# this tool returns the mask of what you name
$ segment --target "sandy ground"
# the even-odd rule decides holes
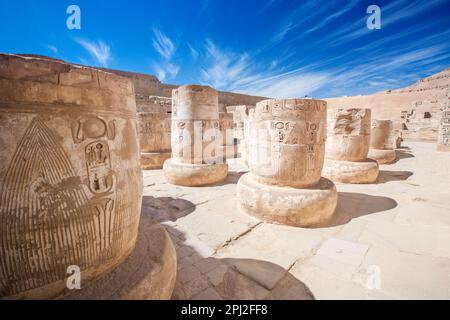
[[[144,191],[143,210],[164,225],[171,235],[176,247],[178,259],[178,273],[174,299],[450,299],[450,153],[438,153],[434,143],[406,142],[403,148],[397,151],[399,159],[395,164],[382,166],[378,183],[369,185],[338,185],[339,201],[335,220],[328,228],[306,229],[267,224],[248,216],[238,208],[235,192],[238,179],[247,170],[239,158],[230,161],[230,172],[224,184],[202,188],[177,187],[166,183],[161,170],[144,172]]]

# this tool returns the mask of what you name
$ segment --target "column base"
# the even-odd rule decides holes
[[[326,159],[323,170],[323,176],[335,182],[345,183],[352,184],[367,184],[376,182],[379,174],[379,166],[377,161],[371,159],[361,162],[356,162],[344,161],[332,160]]]
[[[153,170],[162,169],[165,161],[171,158],[171,152],[166,152],[168,153],[141,153],[141,166],[143,170]]]
[[[176,251],[170,237],[162,225],[158,224],[147,218],[141,220],[139,234],[135,249],[127,259],[115,269],[97,280],[84,284],[81,278],[81,290],[75,290],[68,293],[57,298],[59,300],[170,300],[175,286],[177,267]]]
[[[321,178],[320,182],[315,186],[309,188],[299,189],[287,187],[283,187],[261,184],[254,181],[251,173],[246,173],[239,181],[237,187],[237,193],[241,208],[248,214],[266,222],[278,224],[282,224],[297,227],[320,227],[325,226],[332,220],[337,204],[337,200],[338,196],[336,188],[333,182],[325,178]]]
[[[225,180],[228,174],[228,163],[218,164],[187,164],[178,162],[173,159],[169,159],[164,164],[163,171],[164,169],[164,175],[168,183],[175,185],[192,187],[205,186],[219,183]]]
[[[380,164],[390,164],[396,161],[396,154],[395,150],[372,149],[371,149],[369,151],[368,158],[375,160]]]

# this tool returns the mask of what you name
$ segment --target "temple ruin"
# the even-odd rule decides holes
[[[114,70],[85,67],[41,56],[0,54],[0,295],[0,299],[58,299],[62,300],[143,299],[239,299],[416,298],[443,297],[449,285],[448,214],[448,157],[450,150],[450,114],[448,81],[450,69],[425,79],[410,87],[366,96],[325,99],[272,99],[218,91],[208,86],[163,84],[155,76]],[[382,290],[367,287],[373,266],[383,269]],[[81,287],[73,289],[68,285],[71,273],[80,270]],[[423,274],[411,280],[419,266]]]
[[[334,112],[329,111],[328,128],[328,134],[326,154],[326,159],[323,172],[324,176],[334,181],[345,183],[373,183],[377,180],[379,172],[377,161],[368,158],[371,136],[371,109],[340,109]]]
[[[203,86],[186,85],[173,91],[172,120],[172,158],[164,162],[164,173],[168,183],[185,186],[203,186],[221,182],[227,177],[228,167],[222,152],[222,139],[220,139],[220,122],[218,106],[218,94],[213,88]]]
[[[237,191],[240,204],[244,211],[262,220],[272,222],[301,227],[319,226],[327,222],[332,216],[336,207],[337,197],[336,188],[332,182],[321,177],[325,154],[326,128],[326,102],[318,100],[294,100],[267,100],[257,103],[253,116],[249,121],[250,132],[248,146],[248,160],[250,172],[239,179]]]
[[[390,164],[396,160],[396,153],[394,149],[396,145],[397,138],[394,131],[393,122],[390,120],[372,120],[371,137],[371,142],[368,157],[375,160],[380,164]]]
[[[67,271],[70,266],[79,267],[85,286],[90,283],[100,289],[103,282],[118,289],[121,283],[108,281],[111,271],[121,266],[135,249],[141,218],[140,205],[142,198],[142,174],[138,152],[139,144],[137,136],[136,107],[133,86],[127,79],[93,69],[80,67],[49,59],[28,58],[0,54],[0,135],[2,143],[0,167],[0,231],[0,293],[0,297],[37,299],[56,298],[69,293],[66,285]],[[140,292],[138,287],[131,287],[121,298],[155,297],[169,298],[175,282],[175,251],[163,229],[158,229],[160,240],[148,235],[166,248],[163,252],[157,245],[151,248],[158,254],[155,260],[162,259],[160,275],[148,273],[146,281],[151,284],[163,277],[169,281],[154,287],[154,292]],[[102,290],[92,292],[87,298],[95,299],[108,290],[105,284]]]

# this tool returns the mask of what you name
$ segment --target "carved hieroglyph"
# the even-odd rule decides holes
[[[228,171],[228,167],[221,151],[220,126],[218,106],[218,91],[206,86],[186,85],[173,90],[172,123],[172,134],[171,138],[172,152],[172,159],[167,160],[164,165],[164,173],[167,181],[173,184],[192,186],[208,185],[225,179]]]
[[[251,114],[248,121],[249,129],[248,160],[250,169],[250,173],[243,176],[239,181],[237,191],[240,204],[244,211],[265,221],[302,227],[323,226],[332,218],[337,202],[337,194],[335,186],[330,180],[321,177],[325,153],[325,146],[327,131],[327,109],[325,101],[306,99],[291,99],[289,100],[268,100],[258,103],[255,110]]]
[[[323,171],[324,176],[336,182],[349,183],[371,183],[375,182],[379,173],[378,162],[368,159],[368,154],[370,145],[371,129],[371,109],[365,109],[351,108],[349,109],[337,109],[328,113],[328,137],[326,147],[326,159]]]
[[[262,183],[299,188],[315,185],[320,180],[325,154],[325,144],[327,132],[326,121],[326,103],[318,100],[267,100],[258,104],[249,125],[249,167],[256,180]]]
[[[375,160],[380,164],[390,164],[396,160],[396,153],[394,149],[396,145],[396,140],[397,138],[394,131],[394,126],[392,120],[373,120],[371,130],[371,144],[368,157]]]
[[[141,152],[142,169],[162,169],[164,161],[165,161],[171,157],[171,113],[161,113],[142,112],[138,114],[138,129]]]
[[[27,58],[10,55],[0,55],[0,178],[0,296],[46,298],[58,295],[66,289],[67,270],[70,265],[79,266],[82,272],[82,281],[86,282],[109,271],[125,259],[134,248],[139,221],[142,192],[142,181],[138,150],[135,107],[133,88],[129,81],[104,72],[45,59]]]

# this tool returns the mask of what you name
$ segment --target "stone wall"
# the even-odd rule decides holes
[[[136,96],[138,104],[138,110],[140,105],[151,105],[147,100],[149,96],[154,96],[162,98],[172,98],[172,90],[177,88],[179,86],[161,83],[155,76],[109,69],[102,69],[104,70],[127,78],[133,82],[135,87]],[[233,105],[254,105],[258,102],[268,98],[228,92],[218,92],[219,96],[219,112],[226,112],[226,106]],[[157,112],[159,111],[153,110],[150,112]]]
[[[419,80],[416,84],[399,90],[390,90],[370,95],[362,96],[342,97],[326,99],[329,109],[348,108],[368,108],[372,109],[372,119],[393,120],[394,126],[402,129],[402,135],[404,139],[437,141],[439,119],[440,115],[439,110],[447,99],[450,85],[450,69],[445,70],[428,78]]]

